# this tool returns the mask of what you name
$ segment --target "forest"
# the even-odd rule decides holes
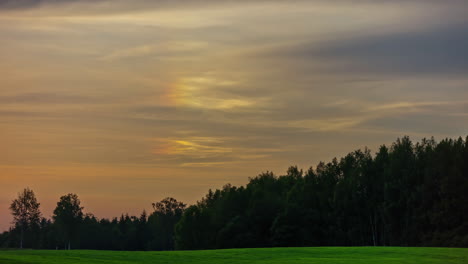
[[[382,145],[375,154],[368,149],[352,151],[342,158],[320,163],[304,171],[292,165],[283,176],[267,171],[251,178],[245,186],[234,186],[227,184],[220,189],[211,190],[195,204],[189,206],[173,198],[167,198],[153,204],[153,211],[136,216],[126,214],[110,219],[100,219],[90,213],[85,213],[77,194],[67,194],[59,198],[51,220],[43,217],[33,191],[26,187],[12,202],[10,208],[14,218],[14,223],[9,230],[0,235],[0,247],[46,249],[161,250],[309,246],[415,246],[468,247],[468,138],[447,139],[437,142],[432,138],[413,143],[409,137],[402,137],[389,146]]]

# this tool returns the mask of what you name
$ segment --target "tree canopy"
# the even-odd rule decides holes
[[[148,214],[144,212],[139,216],[122,215],[112,219],[99,219],[91,214],[83,214],[78,197],[72,193],[60,198],[52,220],[42,218],[34,232],[38,242],[30,246],[37,248],[66,248],[63,243],[73,241],[75,248],[92,249],[143,250],[205,249],[249,247],[300,246],[429,246],[468,247],[468,138],[448,139],[438,142],[428,138],[414,144],[409,137],[402,137],[389,146],[382,145],[374,155],[367,149],[354,151],[341,158],[321,163],[304,171],[293,165],[282,176],[268,171],[250,179],[245,186],[234,186],[227,184],[220,189],[211,190],[199,201],[189,207],[173,198],[167,198],[152,204],[154,211]],[[13,247],[18,244],[21,225],[15,225],[11,230],[0,235],[0,245]],[[34,214],[36,220],[39,214]]]
[[[61,230],[62,237],[60,238],[63,242],[67,242],[68,249],[72,248],[71,247],[71,241],[76,238],[76,236],[78,229],[83,217],[83,207],[80,206],[81,203],[77,195],[71,193],[61,197],[53,213],[53,218],[55,222],[57,227]]]
[[[15,226],[20,229],[20,248],[23,248],[24,233],[26,229],[31,229],[38,226],[40,220],[41,214],[39,207],[40,207],[40,203],[38,203],[34,193],[30,188],[26,188],[20,193],[18,193],[18,197],[11,202],[10,209],[12,213]]]

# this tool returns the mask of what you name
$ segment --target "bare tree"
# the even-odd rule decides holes
[[[18,198],[12,201],[10,207],[14,220],[14,224],[20,227],[21,232],[20,243],[20,248],[23,248],[24,231],[30,226],[34,224],[38,224],[40,220],[41,214],[39,208],[41,203],[38,203],[34,193],[31,189],[25,188],[22,192],[18,193]]]

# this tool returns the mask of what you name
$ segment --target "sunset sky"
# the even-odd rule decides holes
[[[190,204],[201,198],[209,188],[220,188],[225,184],[244,185],[249,178],[269,169],[281,175],[290,164],[305,168],[366,146],[373,150],[407,134],[414,140],[434,136],[436,140],[468,135],[468,6],[465,1],[398,0],[316,1],[138,0],[67,0],[0,0],[0,231],[10,227],[9,204],[24,187],[35,190],[45,217],[49,217],[60,196],[71,192],[79,194],[86,211],[101,217],[117,216],[123,213],[140,214],[143,209],[151,210],[151,203],[169,196]]]

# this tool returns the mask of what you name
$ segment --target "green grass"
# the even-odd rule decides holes
[[[81,250],[62,251],[48,250],[8,250],[0,251],[0,264],[58,263],[62,264],[83,263],[90,264],[97,263],[101,264],[158,263],[199,263],[207,264],[248,263],[275,264],[318,263],[322,264],[337,263],[373,263],[413,263],[417,264],[434,263],[468,263],[468,249],[456,248],[416,248],[394,247],[318,247],[314,248],[279,248],[212,250],[194,251],[150,252],[97,251]]]

